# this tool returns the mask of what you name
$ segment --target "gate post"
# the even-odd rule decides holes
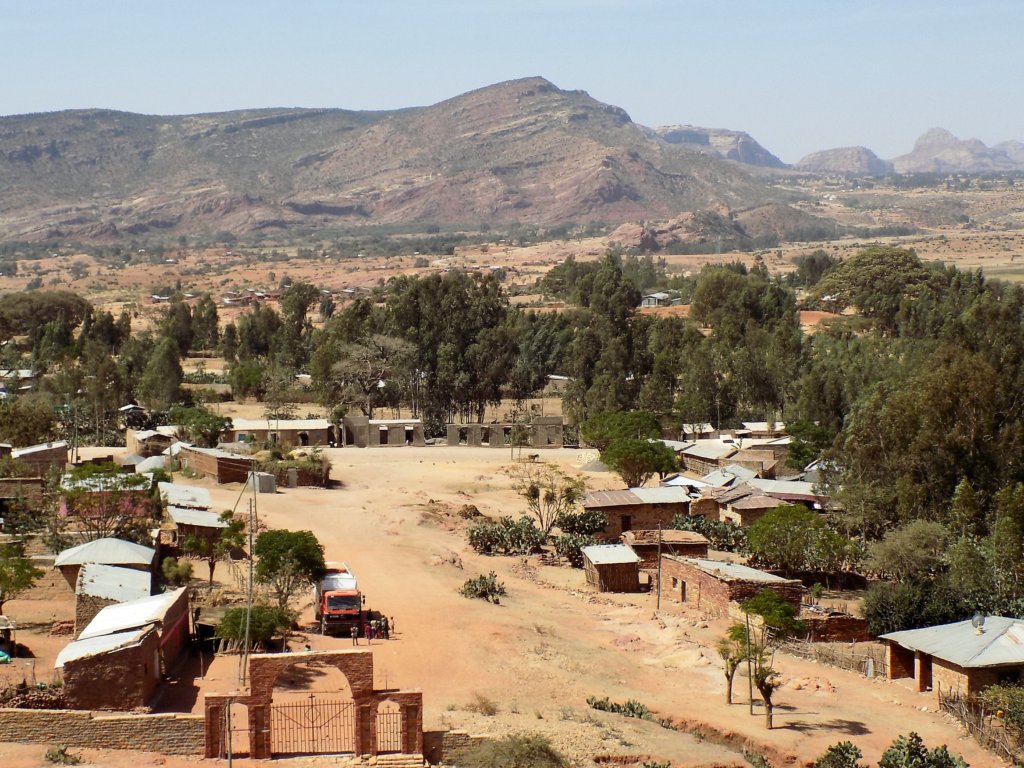
[[[271,757],[271,744],[270,721],[266,704],[249,705],[249,736],[251,757],[255,759],[267,759]]]
[[[372,704],[365,704],[357,702],[355,706],[356,714],[356,755],[377,755],[375,733],[376,729],[375,712]]]
[[[406,705],[401,707],[402,721],[402,749],[404,754],[423,754],[423,733],[421,709],[418,705]]]
[[[222,745],[224,741],[224,731],[225,709],[224,700],[207,697],[205,701],[204,726],[205,736],[205,758],[219,758],[223,757]]]

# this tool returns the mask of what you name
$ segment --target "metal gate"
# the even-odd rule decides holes
[[[396,708],[394,710],[382,708],[377,712],[377,751],[381,753],[397,753],[403,751],[403,734],[402,713],[400,709]]]
[[[352,753],[356,752],[355,715],[355,704],[350,701],[317,698],[314,694],[310,694],[307,700],[273,704],[270,708],[270,749],[272,756]]]

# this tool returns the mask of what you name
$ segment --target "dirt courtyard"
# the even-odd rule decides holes
[[[439,446],[422,448],[328,449],[333,477],[342,484],[335,489],[287,489],[257,497],[258,519],[272,528],[312,529],[324,545],[327,559],[347,561],[357,575],[369,608],[395,617],[395,638],[374,643],[376,686],[423,689],[426,729],[461,728],[484,735],[533,730],[546,734],[579,765],[589,765],[595,756],[639,754],[683,766],[743,765],[739,744],[748,743],[774,764],[810,762],[836,741],[853,740],[873,764],[895,736],[915,730],[931,745],[947,743],[973,766],[997,766],[1001,761],[961,735],[949,718],[937,712],[934,696],[912,692],[909,685],[876,680],[779,654],[775,663],[787,682],[777,693],[776,729],[767,732],[759,707],[751,718],[745,701],[746,678],[737,677],[734,705],[724,704],[724,678],[714,644],[727,627],[666,601],[656,613],[656,595],[605,595],[587,589],[582,571],[542,564],[538,558],[483,557],[468,549],[457,509],[471,503],[488,516],[520,515],[526,510],[503,470],[511,464],[508,450]],[[31,619],[40,629],[19,639],[38,649],[42,668],[67,639],[41,635],[47,619],[66,617],[71,593],[59,598],[60,583],[53,582],[22,599],[9,602],[7,613]],[[204,692],[233,690],[237,685],[237,657],[220,657],[193,684],[184,681],[157,706],[202,712]],[[590,696],[637,700],[687,729],[712,728],[728,737],[731,747],[645,722],[593,711],[585,701]],[[457,590],[466,579],[494,570],[509,592],[499,605],[461,597]],[[125,761],[124,754],[77,750],[97,765],[190,765],[195,759],[149,756]],[[43,765],[41,745],[0,745],[0,764],[10,768]],[[350,639],[304,634],[292,637],[291,651],[351,647]],[[209,487],[217,510],[235,506],[241,488],[177,477],[175,481]],[[541,456],[574,472],[593,457],[590,452],[565,449],[544,451]],[[617,477],[606,473],[584,473],[589,488],[620,487]],[[494,702],[496,714],[479,713],[481,700]],[[221,564],[216,576],[229,583],[229,569]],[[305,606],[303,620],[312,621],[312,607]]]

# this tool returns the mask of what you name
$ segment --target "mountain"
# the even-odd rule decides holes
[[[911,152],[893,159],[895,170],[900,173],[939,172],[981,173],[1005,171],[1024,171],[1024,162],[1020,158],[1021,145],[1017,142],[1010,142],[990,148],[978,139],[960,139],[945,129],[933,128],[918,138]]]
[[[677,125],[655,128],[655,133],[668,143],[690,147],[724,159],[728,159],[751,165],[772,168],[785,168],[786,166],[780,159],[763,147],[748,134],[744,132],[721,129],[712,129],[686,125]]]
[[[358,112],[335,109],[270,109],[181,116],[152,116],[102,110],[81,110],[0,118],[0,238],[106,240],[126,235],[313,231],[362,225],[463,225],[519,222],[544,225],[573,221],[609,221],[669,218],[683,211],[715,205],[754,206],[780,197],[738,164],[663,138],[632,122],[624,110],[595,100],[583,91],[563,91],[539,77],[496,84],[431,106],[383,112]]]
[[[893,164],[881,159],[874,152],[864,147],[859,146],[831,149],[812,153],[802,158],[795,166],[797,170],[814,173],[833,173],[851,175],[884,175],[893,171]]]

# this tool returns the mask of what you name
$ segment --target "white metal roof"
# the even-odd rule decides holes
[[[785,426],[784,422],[773,422],[769,430],[769,422],[742,422],[744,428],[751,431],[762,432],[770,432],[781,433],[785,432]]]
[[[129,601],[150,596],[152,577],[148,572],[96,563],[86,563],[80,570],[76,587],[76,594],[85,595],[123,602]]]
[[[68,446],[67,441],[60,441],[48,442],[18,449],[12,450],[12,457],[16,459],[28,455],[58,449],[62,449],[67,450]]]
[[[87,639],[138,628],[155,623],[161,623],[169,609],[187,588],[183,587],[173,591],[105,607],[99,612],[80,634],[79,639]]]
[[[700,488],[710,485],[702,479],[695,479],[679,474],[667,479],[662,483],[664,486]]]
[[[709,433],[714,431],[714,426],[709,423],[704,423],[700,424],[684,424],[682,428],[682,434],[700,434]]]
[[[83,565],[87,563],[98,563],[112,565],[151,565],[156,553],[154,549],[116,538],[100,538],[60,552],[55,560],[54,565],[58,567],[69,565]]]
[[[768,494],[816,497],[820,494],[815,493],[815,484],[804,481],[778,480],[764,479],[756,477],[746,481],[751,485]]]
[[[649,504],[689,502],[690,498],[685,489],[677,486],[654,486],[650,487],[642,487],[632,488],[629,490],[643,502]]]
[[[890,640],[906,648],[928,654],[965,668],[991,667],[1010,665],[1024,665],[1024,621],[1007,617],[991,616],[986,617],[982,633],[978,634],[971,620],[881,635],[879,639]]]
[[[738,446],[733,442],[727,442],[722,440],[712,439],[691,441],[682,451],[684,454],[698,458],[719,460],[726,457],[730,456],[738,450]]]
[[[160,455],[147,457],[135,464],[135,472],[142,474],[151,474],[157,469],[165,469],[167,465],[167,457]]]
[[[54,667],[59,669],[63,667],[65,663],[136,645],[155,627],[151,625],[136,629],[84,639],[79,639],[70,643],[61,650],[56,659]]]
[[[102,474],[76,479],[69,474],[63,475],[61,479],[61,488],[66,491],[129,492],[146,493],[152,486],[153,475],[148,473],[120,472],[115,474]]]
[[[209,490],[205,488],[168,482],[159,482],[158,487],[160,494],[167,504],[179,507],[186,507],[200,509],[208,509],[212,504],[212,499]]]
[[[677,558],[683,561],[694,565],[701,570],[724,580],[733,580],[772,583],[786,583],[791,581],[775,575],[740,564],[696,558]]]
[[[604,545],[594,545],[583,547],[581,551],[588,560],[595,565],[610,564],[622,564],[637,563],[641,560],[630,547],[622,544],[608,544]]]
[[[219,514],[206,510],[179,507],[175,506],[167,506],[167,514],[175,524],[211,528],[227,528],[227,523],[221,520]]]
[[[327,430],[331,425],[327,419],[249,419],[233,417],[231,421],[231,431],[264,430],[274,431],[285,430]]]

